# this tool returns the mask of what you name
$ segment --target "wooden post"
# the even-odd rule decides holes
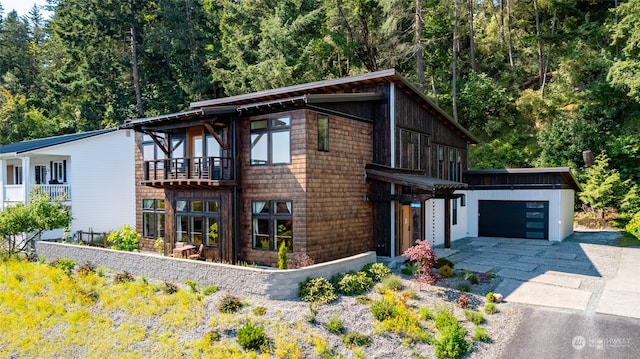
[[[445,220],[444,227],[445,225],[444,232],[444,247],[448,249],[451,248],[451,201],[449,197],[447,197],[449,196],[445,197]]]

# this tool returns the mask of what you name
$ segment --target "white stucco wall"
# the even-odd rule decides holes
[[[425,213],[425,221],[424,225],[426,237],[433,245],[444,245],[444,224],[445,206],[444,199],[430,199],[424,203]],[[468,228],[467,224],[468,220],[468,206],[462,207],[461,204],[461,199],[457,199],[458,207],[457,215],[458,219],[456,225],[453,224],[453,207],[451,207],[451,240],[454,241],[468,236]]]
[[[91,228],[95,231],[102,232],[116,230],[126,224],[130,224],[135,229],[135,190],[134,137],[133,130],[119,130],[31,152],[32,155],[68,156],[67,163],[67,182],[71,187],[72,233],[81,230],[85,231]]]

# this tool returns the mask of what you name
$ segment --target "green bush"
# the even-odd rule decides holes
[[[372,299],[365,295],[360,295],[355,298],[355,299],[357,303],[362,304],[364,305],[369,304],[372,302]]]
[[[324,278],[320,277],[321,278],[310,278],[299,284],[299,296],[301,300],[308,302],[313,302],[321,304],[331,303],[337,299],[333,285]]]
[[[65,274],[69,276],[72,274],[73,270],[77,264],[78,263],[68,258],[59,258],[50,264],[54,267],[62,270]]]
[[[112,245],[112,249],[120,250],[125,251],[138,251],[138,246],[140,234],[130,227],[129,225],[125,225],[119,230],[110,234],[107,239]]]
[[[268,344],[268,340],[266,336],[265,331],[263,326],[255,325],[250,322],[246,322],[242,327],[238,329],[237,336],[237,341],[240,346],[246,350],[258,350],[264,347]]]
[[[471,286],[467,283],[461,283],[455,288],[458,290],[464,292],[470,292],[471,290]]]
[[[442,265],[439,269],[438,271],[439,275],[443,278],[448,278],[452,276],[453,275],[453,271],[451,267],[448,265]]]
[[[218,306],[219,311],[225,313],[229,314],[238,312],[244,305],[240,298],[229,294],[226,294],[221,300]]]
[[[434,316],[431,310],[427,306],[423,306],[419,308],[419,312],[421,319],[426,320],[434,319],[433,318]]]
[[[207,343],[212,344],[219,341],[221,337],[219,333],[217,331],[213,330],[204,335],[204,339],[205,339]]]
[[[192,293],[197,294],[200,292],[198,285],[198,283],[190,280],[185,280],[185,284],[190,287]]]
[[[396,303],[392,300],[387,298],[382,299],[373,301],[371,304],[370,310],[375,319],[379,321],[383,321],[387,319],[395,317],[399,314],[399,309]]]
[[[477,325],[481,324],[485,320],[483,315],[480,312],[468,309],[465,309],[464,312],[466,318],[473,323]]]
[[[203,294],[206,296],[208,296],[217,292],[218,291],[218,287],[214,285],[209,285],[211,286],[207,286],[203,291]]]
[[[459,323],[455,316],[453,315],[452,311],[444,308],[438,308],[434,316],[435,326],[439,331],[448,326],[458,325]]]
[[[262,316],[266,314],[267,310],[267,308],[263,306],[259,306],[254,308],[253,307],[252,313],[256,316]]]
[[[395,275],[389,275],[385,277],[384,277],[381,282],[382,288],[384,290],[391,290],[396,291],[402,288],[403,286],[401,278]]]
[[[487,303],[484,308],[484,312],[487,314],[493,314],[497,312],[497,309],[495,304],[493,303]]]
[[[496,300],[493,293],[491,292],[490,292],[486,294],[486,301],[489,303],[495,303]]]
[[[365,347],[371,345],[371,338],[364,334],[357,332],[350,332],[343,335],[342,340],[345,346],[350,347],[358,346],[359,347]]]
[[[453,268],[455,264],[455,262],[453,262],[446,258],[442,257],[436,260],[436,268],[439,268],[446,265],[447,266],[448,266],[451,268]]]
[[[625,229],[626,231],[634,236],[639,239],[640,239],[640,212],[637,212],[632,218],[626,226]]]
[[[466,331],[456,320],[455,324],[447,325],[439,330],[439,335],[433,344],[435,349],[436,358],[440,359],[461,358],[467,353],[470,347],[470,343],[465,340]]]
[[[344,333],[345,329],[344,325],[341,319],[337,316],[334,316],[330,318],[330,320],[325,324],[325,328],[331,333],[337,334],[339,335],[343,333]]]
[[[118,273],[114,276],[114,283],[122,283],[131,282],[135,280],[135,279],[132,273],[125,271],[124,272]]]
[[[355,273],[348,273],[343,276],[337,283],[336,288],[339,293],[350,296],[355,295],[359,295],[365,292],[370,290],[373,284],[373,280],[369,277],[363,272],[357,272]]]
[[[287,254],[288,250],[286,246],[285,241],[282,241],[279,247],[278,254],[278,269],[282,270],[287,269],[288,269],[288,263]]]
[[[369,263],[362,268],[362,272],[363,272],[374,281],[376,282],[389,275],[392,273],[391,269],[382,263]]]
[[[483,342],[487,342],[489,341],[489,337],[485,329],[479,326],[476,326],[475,328],[475,332],[472,338],[474,340]]]
[[[420,268],[419,264],[413,261],[407,261],[404,268],[402,268],[401,273],[407,275],[412,276],[417,274]]]
[[[469,282],[476,285],[480,283],[480,278],[477,274],[473,273],[469,278]]]

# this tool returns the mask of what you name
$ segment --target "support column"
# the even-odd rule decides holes
[[[24,204],[28,203],[30,194],[30,188],[29,184],[30,182],[30,158],[28,157],[23,157],[22,160],[22,177],[24,196]]]
[[[445,202],[445,211],[444,236],[444,248],[448,248],[447,249],[451,248],[451,198],[447,196],[444,200]]]
[[[4,160],[0,160],[0,210],[3,210],[5,205],[4,203],[5,201],[5,188],[7,181],[6,167],[6,163]]]

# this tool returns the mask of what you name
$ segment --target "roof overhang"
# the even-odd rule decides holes
[[[218,107],[201,108],[193,110],[150,117],[128,120],[119,127],[122,129],[137,129],[150,128],[163,125],[169,122],[174,123],[177,121],[182,121],[186,122],[198,117],[222,115],[229,115],[238,113],[238,106],[216,106]]]
[[[425,192],[433,194],[433,198],[441,194],[450,194],[457,190],[467,189],[467,184],[458,182],[429,177],[424,172],[414,171],[410,171],[399,169],[395,169],[378,165],[369,164],[366,168],[366,173],[367,179],[385,182],[408,187],[415,192]]]
[[[572,189],[577,192],[581,192],[582,188],[569,167],[552,167],[548,168],[514,168],[479,170],[468,170],[464,172],[465,179],[469,184],[469,189],[568,189]],[[493,180],[487,179],[481,181],[481,183],[475,183],[474,177],[494,178]]]

